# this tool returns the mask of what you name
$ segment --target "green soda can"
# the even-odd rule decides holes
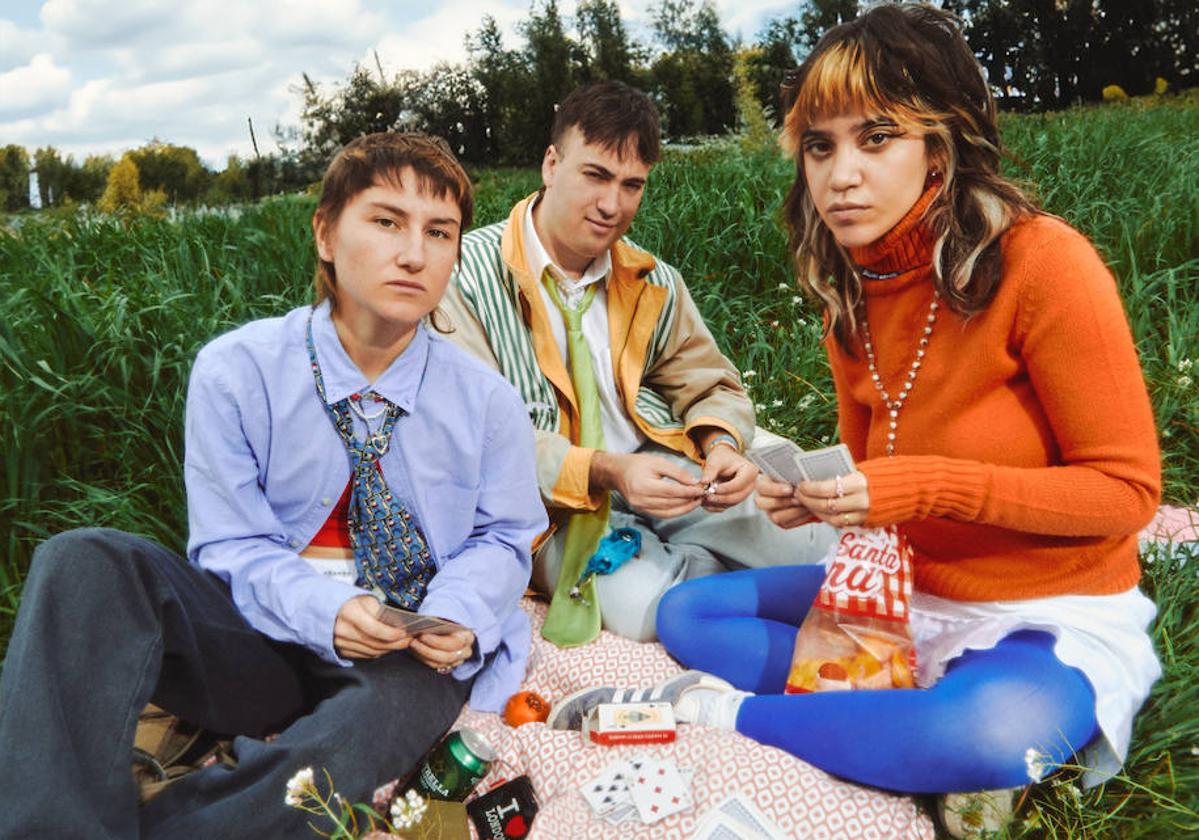
[[[409,787],[429,798],[451,801],[464,801],[476,785],[486,776],[495,757],[494,749],[480,733],[472,729],[463,727],[448,734],[425,758]]]

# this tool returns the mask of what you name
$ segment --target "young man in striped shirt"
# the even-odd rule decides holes
[[[560,104],[542,164],[543,188],[515,205],[506,221],[466,234],[458,269],[443,304],[454,328],[449,337],[501,371],[522,394],[535,428],[539,480],[552,525],[538,542],[533,585],[556,595],[545,634],[561,644],[581,644],[598,632],[601,608],[604,628],[637,640],[653,640],[658,597],[681,580],[737,568],[818,561],[834,535],[825,525],[779,530],[749,500],[758,470],[743,455],[754,434],[754,410],[734,366],[721,354],[676,269],[622,238],[638,210],[652,166],[660,157],[660,131],[657,111],[645,94],[619,82],[603,81],[577,88]],[[641,540],[637,555],[610,574],[585,576],[586,564],[605,528],[636,528]],[[578,610],[592,612],[591,630],[572,628],[555,636],[559,603],[569,613],[568,592]]]

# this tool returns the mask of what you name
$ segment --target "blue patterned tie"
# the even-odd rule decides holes
[[[436,571],[425,537],[408,511],[390,491],[379,466],[379,460],[388,450],[393,429],[403,410],[371,391],[364,396],[387,404],[382,426],[375,432],[362,441],[356,440],[349,398],[329,405],[312,337],[312,317],[310,313],[307,327],[306,342],[318,395],[346,448],[351,466],[351,493],[348,506],[348,527],[359,585],[383,595],[393,604],[415,611],[425,596],[428,583]]]

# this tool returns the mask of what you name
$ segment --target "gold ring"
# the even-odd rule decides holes
[[[843,526],[848,527],[850,524],[850,515],[846,512],[843,516]]]

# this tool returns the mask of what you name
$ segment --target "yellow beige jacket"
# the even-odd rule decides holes
[[[603,494],[590,492],[589,475],[594,450],[578,446],[578,409],[568,369],[552,333],[537,279],[528,272],[522,224],[531,195],[514,206],[507,220],[470,232],[463,237],[461,258],[441,307],[454,328],[448,337],[505,375],[525,400],[535,429],[538,476],[543,499],[557,526],[571,511],[594,510],[602,503]],[[618,392],[629,416],[649,439],[698,461],[701,456],[689,432],[699,426],[717,426],[732,434],[745,449],[754,432],[754,409],[731,362],[723,356],[702,319],[678,271],[624,239],[612,246],[612,271],[606,285],[612,363]]]

